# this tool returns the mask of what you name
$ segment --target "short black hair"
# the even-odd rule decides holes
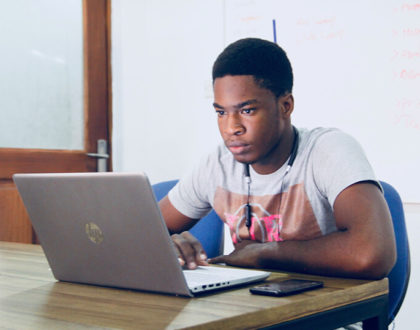
[[[237,41],[226,47],[216,60],[213,66],[212,76],[214,84],[215,78],[221,78],[228,75],[250,75],[254,76],[256,82],[260,87],[268,89],[277,97],[292,92],[293,84],[293,74],[291,65],[286,53],[281,47],[274,43],[266,40],[255,38],[245,38]]]

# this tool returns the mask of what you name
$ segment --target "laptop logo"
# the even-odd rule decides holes
[[[98,244],[102,243],[102,242],[104,238],[102,231],[95,223],[91,222],[85,225],[85,230],[88,237],[93,243]]]

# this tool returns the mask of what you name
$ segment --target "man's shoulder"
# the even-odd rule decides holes
[[[331,128],[318,127],[311,129],[299,129],[300,139],[301,137],[302,145],[309,147],[316,145],[340,145],[344,144],[357,142],[351,135],[337,128],[329,127]]]
[[[310,128],[312,129],[304,128],[299,128],[298,130],[302,138],[313,139],[317,139],[323,136],[331,134],[345,134],[344,132],[337,128],[333,127],[317,127],[315,128]]]

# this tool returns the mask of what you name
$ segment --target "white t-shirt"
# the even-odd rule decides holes
[[[298,129],[299,144],[296,157],[290,172],[285,175],[287,162],[275,172],[267,175],[259,175],[250,166],[250,203],[252,211],[252,223],[249,232],[245,225],[245,207],[248,195],[248,188],[244,173],[244,165],[236,161],[228,149],[223,144],[207,157],[187,176],[182,179],[169,193],[169,199],[177,210],[190,218],[199,219],[213,208],[222,220],[229,226],[232,239],[235,244],[243,239],[253,239],[261,242],[291,240],[304,240],[311,239],[337,231],[333,210],[334,202],[339,193],[352,184],[363,181],[373,181],[380,187],[376,180],[372,169],[361,147],[354,138],[337,129],[317,128],[312,130]]]

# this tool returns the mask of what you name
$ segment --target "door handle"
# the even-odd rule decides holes
[[[88,153],[86,154],[87,156],[97,158],[97,172],[107,172],[107,160],[110,156],[107,152],[107,141],[103,139],[99,139],[97,142],[97,153]]]

